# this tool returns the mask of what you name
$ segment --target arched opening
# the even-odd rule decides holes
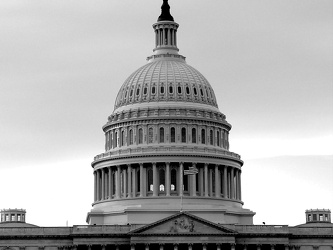
[[[123,131],[121,131],[121,146],[124,146],[125,144],[125,132]]]
[[[213,145],[214,143],[213,130],[210,130],[210,145]]]
[[[220,133],[221,132],[217,131],[217,139],[216,143],[217,141],[217,146],[220,146]]]
[[[129,132],[129,145],[132,145],[133,143],[133,132],[132,128]]]
[[[170,132],[170,137],[171,143],[174,143],[175,141],[175,128],[173,127],[171,127]]]
[[[160,141],[159,139],[160,143],[164,143],[164,128],[162,128],[164,127],[160,128],[160,137],[159,135],[160,139],[159,137]]]
[[[148,133],[148,143],[153,143],[153,128],[149,128]]]
[[[118,145],[118,132],[115,132],[115,138],[114,143],[114,147],[118,147],[117,143]]]
[[[186,143],[186,128],[182,128],[181,132],[182,138],[182,143]]]
[[[143,130],[141,127],[139,130],[139,144],[142,144],[143,142]]]
[[[205,133],[205,129],[202,129],[201,132],[201,140],[202,144],[203,144],[207,143],[205,141],[206,134]]]
[[[196,132],[196,128],[192,128],[192,143],[196,143],[196,136],[197,138]]]

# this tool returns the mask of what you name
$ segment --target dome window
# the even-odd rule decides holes
[[[204,96],[203,90],[201,88],[200,90],[201,96]]]
[[[182,92],[182,90],[181,86],[178,86],[178,94],[181,94]]]
[[[169,89],[169,93],[172,94],[173,92],[173,88],[170,84]]]
[[[131,89],[130,94],[131,97],[133,94],[133,89]]]
[[[188,86],[186,86],[186,93],[189,94],[190,94],[190,90]]]
[[[181,132],[182,138],[182,143],[186,143],[186,128],[182,128]]]
[[[205,135],[206,137],[205,132],[205,131],[203,128],[201,131],[201,140],[202,144],[203,144],[207,143],[205,141]]]
[[[144,90],[144,95],[148,94],[147,93],[147,87],[145,87]]]
[[[128,97],[127,96],[127,89],[125,92],[124,98]]]
[[[152,88],[152,94],[155,94],[156,90],[156,87],[154,85]]]
[[[160,143],[164,143],[164,128],[162,128],[164,127],[160,128]]]
[[[197,90],[194,86],[193,91],[194,89],[194,94],[197,95]]]
[[[140,93],[140,91],[139,87],[136,91],[136,92],[137,97]]]
[[[196,143],[196,128],[192,128],[192,143]]]
[[[175,129],[173,126],[170,131],[171,137],[170,135],[171,139],[170,137],[171,140],[171,143],[174,143],[175,141]]]
[[[164,86],[161,86],[160,90],[161,94],[164,94]]]

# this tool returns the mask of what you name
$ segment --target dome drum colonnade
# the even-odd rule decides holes
[[[203,75],[185,62],[185,57],[178,54],[176,33],[179,26],[173,19],[169,12],[169,5],[164,1],[161,15],[153,26],[155,33],[155,44],[154,55],[147,58],[148,63],[130,75],[120,89],[116,98],[114,110],[103,127],[105,134],[105,152],[96,156],[92,164],[94,171],[94,198],[93,209],[88,213],[87,222],[91,224],[106,224],[149,223],[173,214],[181,208],[179,197],[183,197],[183,206],[186,211],[199,211],[202,218],[214,220],[212,214],[216,212],[219,216],[216,222],[225,223],[252,224],[253,211],[242,208],[241,193],[241,169],[243,162],[238,154],[229,151],[229,133],[231,126],[226,120],[225,115],[219,111],[214,91],[209,83]],[[182,173],[190,167],[198,168],[198,174],[187,176]],[[135,210],[135,217],[129,214]]]

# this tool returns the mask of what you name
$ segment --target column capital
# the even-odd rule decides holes
[[[131,167],[131,164],[127,164],[127,167]]]
[[[156,166],[156,162],[152,162],[152,165]]]
[[[192,162],[192,166],[194,166],[194,168],[197,164],[197,162]]]
[[[142,167],[143,167],[143,163],[139,163],[139,166]]]

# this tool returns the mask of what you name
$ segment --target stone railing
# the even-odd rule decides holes
[[[72,233],[75,234],[113,234],[111,233],[118,234],[125,234],[129,232],[132,228],[131,226],[127,225],[99,225],[95,226],[87,225],[79,226],[81,225],[76,225],[72,227],[74,228],[73,229]]]
[[[290,227],[288,231],[294,235],[332,235],[333,237],[333,227]]]
[[[203,147],[199,147],[177,146],[168,146],[154,147],[148,146],[150,147],[139,147],[123,149],[109,151],[98,155],[94,157],[94,161],[97,161],[103,159],[119,156],[126,156],[145,155],[149,154],[152,155],[157,154],[155,155],[164,154],[172,154],[176,152],[180,152],[184,154],[189,153],[196,154],[196,153],[204,155],[213,155],[217,157],[227,157],[234,158],[240,161],[240,155],[232,152],[220,149]]]
[[[21,235],[25,236],[32,235],[38,236],[39,235],[47,236],[56,235],[67,235],[71,234],[73,228],[69,227],[26,227],[28,228],[19,227],[7,228],[5,227],[1,228],[0,226],[0,236],[11,235]]]
[[[289,227],[286,225],[229,225],[225,226],[240,233],[250,233],[248,234],[255,233],[260,233],[258,234],[265,233],[272,233],[277,234],[282,233],[284,234],[289,233]]]

